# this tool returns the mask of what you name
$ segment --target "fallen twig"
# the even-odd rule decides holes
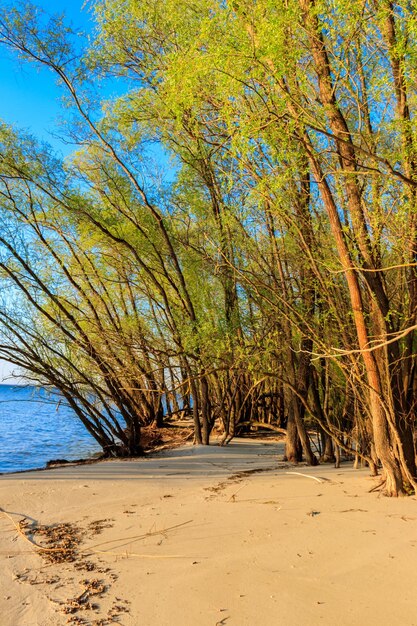
[[[162,558],[189,558],[189,556],[183,555],[152,555],[121,552],[116,552],[104,550],[98,550],[97,547],[122,541],[127,541],[143,539],[149,537],[163,534],[183,526],[192,522],[193,520],[188,521],[157,531],[150,532],[140,535],[124,538],[120,538],[99,543],[92,546],[76,550],[77,553],[83,555],[92,554],[107,554],[113,556],[118,556],[122,557],[131,556],[143,558],[157,559]],[[34,548],[41,554],[50,553],[70,553],[74,552],[74,548],[52,547],[42,546],[29,537],[27,535],[15,521],[9,513],[0,506],[0,512],[11,521],[13,525],[21,537]],[[23,518],[20,523],[25,519]]]
[[[318,482],[322,484],[322,483],[326,482],[323,479],[313,476],[305,474],[298,472],[285,472],[286,474],[297,475],[304,477],[309,478]]]
[[[186,525],[190,524],[193,520],[190,520],[158,531],[153,531],[139,535],[128,537],[110,540],[94,544],[90,548],[86,548],[85,551],[94,551],[97,547],[114,543],[121,541],[125,541],[138,540],[157,535],[162,535],[166,533]]]

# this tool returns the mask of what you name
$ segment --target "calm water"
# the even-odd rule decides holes
[[[57,403],[57,397],[51,397],[46,391],[32,386],[24,387],[9,385],[0,385],[0,472],[9,472],[26,469],[44,467],[48,460],[60,458],[68,460],[87,457],[100,450],[99,446],[83,427],[70,408]]]

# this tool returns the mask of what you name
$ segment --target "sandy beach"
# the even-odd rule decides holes
[[[147,459],[103,462],[0,477],[0,547],[1,557],[0,604],[1,626],[59,626],[65,624],[143,626],[274,626],[312,626],[322,624],[417,625],[417,612],[414,589],[417,572],[417,498],[389,499],[369,490],[378,484],[367,469],[292,466],[282,463],[282,442],[235,439],[227,448],[185,446]],[[32,543],[48,547],[42,555]],[[51,537],[50,525],[57,527],[57,535]],[[66,545],[65,551],[57,551],[56,545]]]

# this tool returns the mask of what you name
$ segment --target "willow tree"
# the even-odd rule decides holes
[[[408,104],[407,64],[416,44],[412,26],[414,19],[406,6],[382,3],[376,14],[372,5],[352,13],[342,4],[334,8],[330,18],[323,13],[324,7],[303,1],[300,5],[306,41],[311,49],[311,77],[315,79],[319,100],[304,121],[308,134],[304,139],[312,167],[330,222],[349,290],[358,341],[369,387],[369,402],[376,456],[385,468],[387,493],[396,495],[415,483],[416,472],[413,433],[414,424],[412,367],[410,353],[416,308],[414,281],[415,246],[414,188],[414,147],[410,129],[411,112]],[[400,306],[387,273],[400,270],[383,268],[388,258],[391,265],[405,265],[408,276],[404,291],[407,307]],[[390,240],[400,232],[406,241],[406,256],[392,256]],[[297,110],[313,102],[297,89]],[[393,209],[389,197],[398,192],[405,205]],[[343,207],[345,217],[342,225],[339,207]],[[382,98],[390,105],[380,106]],[[404,217],[408,229],[403,231]],[[333,171],[326,175],[329,164]]]
[[[373,3],[351,7],[342,2],[302,2],[288,4],[275,22],[274,38],[264,36],[265,28],[246,11],[247,3],[238,3],[237,10],[256,49],[260,51],[265,69],[272,78],[281,97],[276,113],[290,120],[294,135],[307,154],[311,172],[320,193],[320,200],[327,214],[337,253],[347,284],[358,344],[350,349],[360,352],[364,369],[363,385],[367,388],[368,408],[374,446],[374,458],[384,467],[387,493],[396,495],[416,484],[415,450],[413,440],[414,418],[414,387],[411,358],[416,306],[414,288],[414,193],[415,185],[413,136],[411,130],[413,85],[409,80],[409,65],[414,57],[415,39],[414,17],[406,4],[381,3],[376,12]],[[402,284],[403,305],[399,301],[393,282],[395,274]],[[397,250],[393,239],[401,235],[406,253]],[[283,48],[284,40],[291,42],[291,54]],[[401,205],[391,204],[394,196],[401,197]],[[271,18],[265,11],[264,24]]]
[[[162,412],[161,368],[155,366],[152,347],[154,335],[147,326],[145,316],[139,317],[138,310],[147,294],[133,297],[132,286],[135,276],[127,258],[121,259],[120,251],[116,254],[100,231],[93,232],[79,207],[93,206],[93,199],[66,184],[65,175],[59,163],[31,139],[18,138],[9,128],[1,127],[2,165],[0,176],[0,207],[2,218],[0,233],[0,265],[4,289],[0,312],[3,339],[0,349],[4,358],[23,367],[41,382],[58,388],[108,454],[137,454],[141,452],[140,427],[159,420]]]
[[[43,197],[43,202],[57,203],[62,213],[61,234],[65,242],[65,230],[68,226],[67,215],[83,223],[96,247],[105,246],[104,254],[121,255],[117,281],[123,268],[126,276],[125,286],[132,291],[134,303],[145,295],[145,310],[149,309],[162,319],[153,319],[154,328],[163,328],[165,350],[169,344],[169,357],[181,369],[183,381],[191,391],[196,440],[207,444],[215,415],[209,390],[208,366],[213,370],[212,356],[218,351],[219,330],[222,323],[219,319],[216,294],[222,286],[225,292],[225,316],[227,326],[236,318],[236,297],[229,267],[219,274],[210,267],[206,259],[193,253],[198,244],[198,235],[192,246],[180,244],[185,237],[176,206],[185,202],[203,203],[203,197],[187,197],[178,190],[170,199],[168,194],[160,195],[157,188],[143,183],[144,144],[148,138],[142,134],[127,139],[114,125],[110,113],[98,121],[89,99],[83,94],[86,60],[77,58],[69,42],[71,33],[56,18],[44,25],[42,12],[27,6],[24,22],[16,9],[5,13],[2,23],[3,42],[25,58],[48,67],[57,75],[70,97],[79,122],[72,138],[82,146],[65,172],[71,182],[55,177],[44,162],[39,172],[28,155],[24,166],[32,167],[29,175],[15,166],[14,176],[24,184],[28,181]],[[125,372],[118,382],[118,394],[127,395],[129,399],[141,392],[140,378],[136,381],[126,374],[137,352],[137,343],[142,337],[140,325],[136,324],[131,340],[132,346],[123,345],[125,353],[120,357],[120,343],[124,344],[123,331],[113,328],[113,343],[107,325],[102,331],[102,340],[110,345],[107,355],[100,349],[97,361],[108,370],[108,379],[114,378],[120,368]],[[85,297],[74,278],[75,266],[67,267],[62,263],[61,267],[69,284]],[[103,311],[103,317],[90,306],[90,312],[98,325],[112,314],[110,310]],[[61,252],[55,243],[47,248],[53,259],[58,262]],[[96,271],[107,285],[111,280],[102,266]],[[166,359],[157,363],[161,376],[169,364]],[[32,215],[26,219],[29,227],[38,227]],[[149,373],[147,385],[159,396]],[[77,310],[71,323],[79,325]],[[80,244],[92,247],[86,237]],[[82,277],[88,281],[89,268]],[[223,365],[216,365],[214,371],[221,369]],[[211,195],[212,204],[218,201]]]
[[[385,472],[387,493],[395,495],[415,485],[414,412],[414,324],[416,308],[415,294],[414,137],[412,130],[414,98],[411,66],[415,57],[415,18],[407,3],[380,3],[376,9],[372,3],[352,7],[342,2],[252,2],[241,0],[229,6],[215,2],[201,2],[197,8],[184,3],[169,4],[158,2],[97,3],[109,71],[133,72],[141,82],[144,75],[152,78],[152,106],[163,104],[178,127],[173,141],[178,141],[178,128],[186,124],[195,138],[224,154],[225,146],[239,161],[269,158],[268,151],[258,152],[256,142],[275,150],[276,173],[283,189],[286,176],[296,178],[296,171],[288,164],[300,154],[299,180],[306,179],[308,211],[324,210],[334,243],[333,252],[345,279],[356,336],[352,343],[343,338],[344,353],[337,352],[334,336],[324,347],[322,340],[317,344],[323,357],[338,359],[353,353],[360,356],[355,374],[363,368],[360,384],[367,424],[374,445],[371,453],[375,464],[381,462]],[[306,241],[311,255],[305,283],[313,281],[314,262],[318,256],[305,229],[297,234]],[[310,355],[317,337],[304,330],[305,342],[301,350]],[[403,237],[405,253],[397,248],[398,236]],[[243,178],[240,171],[232,177],[233,183]],[[401,299],[393,289],[401,283]],[[306,393],[294,392],[305,402]],[[401,198],[401,204],[392,204],[392,198]],[[276,206],[274,194],[268,198]]]
[[[96,13],[101,29],[92,51],[91,66],[101,74],[131,78],[133,87],[127,95],[119,99],[113,108],[114,124],[126,139],[145,131],[161,140],[169,151],[174,152],[188,183],[207,196],[204,219],[205,225],[213,219],[213,227],[206,235],[217,246],[224,297],[224,313],[230,354],[229,366],[239,387],[246,376],[237,365],[236,352],[246,351],[258,329],[251,329],[243,336],[241,318],[245,307],[237,296],[238,288],[251,291],[248,281],[242,279],[239,273],[251,271],[244,259],[248,257],[248,249],[262,232],[267,232],[276,258],[278,248],[273,215],[277,208],[277,194],[282,199],[291,186],[291,201],[295,198],[296,214],[292,219],[301,219],[304,230],[309,229],[308,201],[310,193],[307,173],[305,182],[299,179],[304,175],[303,164],[294,164],[294,182],[287,180],[272,187],[268,182],[276,172],[282,182],[283,167],[275,164],[277,155],[270,152],[261,131],[265,123],[264,114],[250,94],[242,92],[243,81],[231,81],[227,72],[229,64],[239,68],[243,75],[254,67],[247,52],[246,34],[235,19],[232,36],[225,32],[229,26],[225,12],[212,13],[212,2],[203,2],[194,11],[184,2],[168,11],[165,4],[150,2],[138,5],[128,2],[119,5],[107,2],[96,4]],[[286,324],[287,357],[291,363],[289,375],[296,390],[291,402],[288,457],[299,461],[298,436],[302,439],[305,453],[310,462],[315,462],[303,422],[304,406],[296,395],[307,396],[310,376],[309,357],[297,359],[295,350],[291,350],[292,328]],[[224,38],[232,46],[234,36],[242,51],[224,62],[223,54],[230,56],[230,49],[213,47],[208,41],[220,41]],[[314,292],[303,277],[303,305],[310,314],[314,303]],[[285,303],[286,288],[274,267],[271,274]],[[245,399],[239,392],[238,415],[243,415]],[[260,203],[264,206],[262,224],[256,217]],[[206,44],[210,47],[211,60],[208,64],[204,51]],[[303,350],[309,348],[311,340],[304,333]],[[247,223],[257,220],[257,231],[247,228]],[[264,257],[264,251],[258,247],[254,255]],[[283,216],[289,202],[279,211]],[[207,243],[201,253],[207,257]],[[255,198],[254,189],[258,189],[259,195]],[[274,327],[283,326],[275,320]]]
[[[236,1],[204,0],[195,5],[167,0],[100,0],[95,3],[96,38],[80,57],[71,44],[72,33],[58,20],[45,25],[36,10],[2,12],[1,40],[23,57],[52,69],[65,89],[78,121],[72,135],[79,144],[62,191],[52,175],[37,170],[30,184],[90,227],[106,250],[122,257],[114,266],[119,280],[125,271],[124,288],[132,289],[134,303],[142,302],[134,333],[121,339],[127,365],[135,361],[137,344],[146,345],[145,317],[157,330],[159,353],[147,350],[150,359],[191,391],[197,441],[207,442],[215,419],[221,417],[226,425],[255,415],[268,393],[285,400],[288,423],[288,457],[297,462],[302,448],[309,463],[316,463],[307,427],[312,418],[319,423],[329,459],[333,456],[330,439],[348,449],[352,440],[361,445],[361,454],[375,470],[382,464],[388,495],[398,495],[416,487],[414,416],[417,380],[414,363],[417,308],[414,109],[416,101],[412,70],[416,52],[416,20],[407,2],[347,4],[344,0]],[[175,159],[175,180],[167,191],[149,183],[144,147],[155,142]],[[96,79],[119,80],[124,95],[98,109],[87,89]],[[119,329],[115,327],[114,343],[104,360],[115,364]],[[102,279],[107,269],[95,261]]]

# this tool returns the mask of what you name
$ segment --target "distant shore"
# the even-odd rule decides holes
[[[277,460],[282,457],[283,444],[277,441],[236,439],[226,448],[184,446],[142,459],[108,461],[0,476],[0,550],[2,563],[0,570],[2,626],[59,626],[66,624],[121,624],[125,626],[253,626],[350,625],[355,623],[379,626],[417,624],[413,584],[417,571],[416,498],[387,499],[368,491],[378,484],[366,469],[290,466]],[[33,542],[46,548],[41,555]]]

